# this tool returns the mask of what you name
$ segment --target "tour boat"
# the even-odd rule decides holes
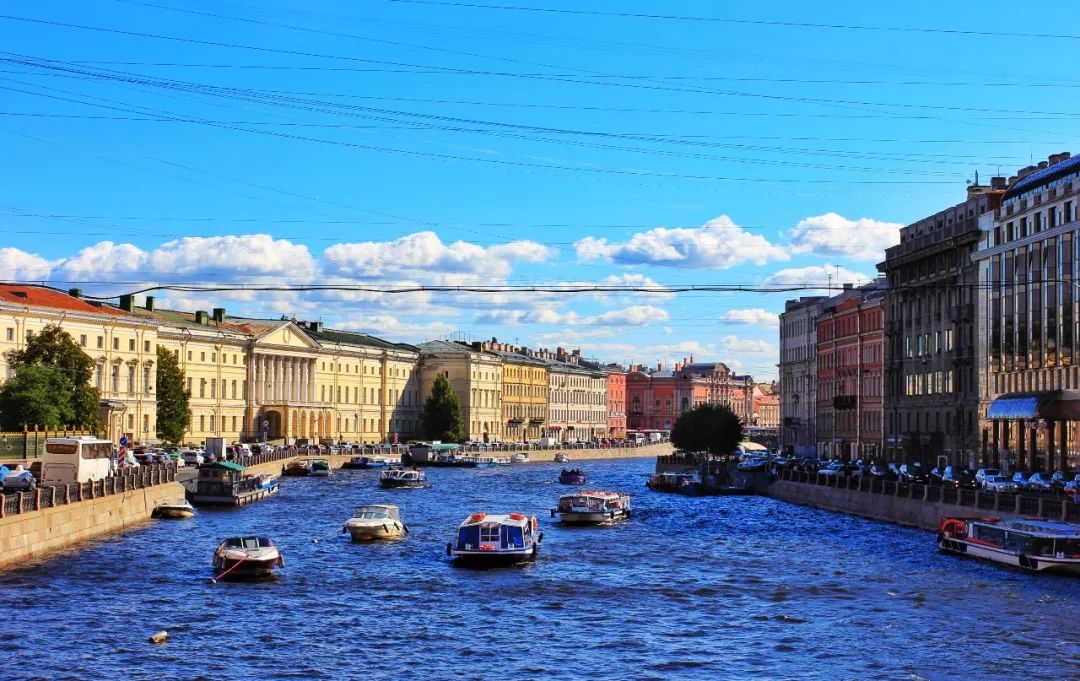
[[[184,499],[173,503],[163,503],[156,506],[153,510],[151,516],[152,518],[171,519],[184,519],[193,517],[195,513],[194,507]]]
[[[424,472],[420,470],[412,470],[397,468],[392,468],[383,471],[380,475],[380,485],[384,488],[424,488],[429,486],[427,482]]]
[[[676,473],[669,472],[650,475],[646,483],[647,487],[655,491],[685,493],[696,486],[697,480],[693,475],[686,473]]]
[[[534,560],[537,554],[537,549],[543,538],[543,534],[538,532],[538,523],[535,516],[529,517],[521,513],[499,514],[474,513],[466,518],[458,528],[456,541],[447,544],[447,554],[460,564],[486,566],[512,564]]]
[[[527,453],[514,453],[510,458],[511,463],[518,464],[529,463],[529,457]]]
[[[569,463],[570,459],[565,453],[559,452],[554,455],[553,461],[557,463]]]
[[[315,477],[326,477],[331,475],[331,467],[329,461],[325,459],[313,459],[309,465],[309,475]]]
[[[568,469],[564,468],[559,475],[559,484],[576,485],[585,485],[586,479],[584,472],[578,468]]]
[[[213,556],[212,564],[216,579],[228,577],[264,577],[272,575],[275,569],[284,566],[283,556],[270,538],[255,536],[229,537],[219,545]]]
[[[409,530],[401,520],[399,508],[393,505],[376,504],[357,505],[352,517],[343,525],[343,532],[349,532],[353,541],[357,541],[381,539],[395,539],[403,537]]]
[[[381,457],[363,456],[355,456],[341,466],[344,469],[364,469],[385,468],[390,462],[386,459]]]
[[[285,466],[283,466],[282,475],[287,476],[308,476],[310,473],[309,462],[305,460],[297,460],[291,462]]]
[[[562,495],[556,508],[551,509],[552,518],[558,514],[562,523],[583,525],[600,524],[607,524],[630,518],[630,498],[628,494],[609,491],[589,490]]]
[[[272,493],[276,492],[278,490],[279,486],[278,478],[268,473],[261,473],[254,476],[258,480],[258,485],[261,489],[266,490]]]
[[[1048,571],[1080,576],[1080,525],[1063,522],[1032,518],[1002,520],[995,517],[942,517],[939,521],[938,543],[942,550],[981,558],[1037,572]]]

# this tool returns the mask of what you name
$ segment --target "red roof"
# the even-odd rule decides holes
[[[128,316],[125,312],[109,305],[104,305],[99,306],[59,291],[44,287],[28,285],[8,284],[0,284],[0,301],[11,304],[93,314],[104,314],[112,316]]]

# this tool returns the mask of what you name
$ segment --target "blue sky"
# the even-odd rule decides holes
[[[1004,174],[1074,146],[1080,84],[1069,59],[1080,43],[1065,27],[1080,25],[1080,5],[1046,2],[1020,13],[1015,3],[854,3],[576,2],[553,0],[459,3],[377,0],[359,2],[162,0],[75,2],[5,2],[0,21],[0,134],[6,154],[0,202],[0,280],[43,280],[109,295],[157,283],[342,283],[380,287],[414,284],[827,284],[871,275],[899,227],[962,200],[966,180]],[[687,356],[727,361],[763,379],[776,376],[776,322],[785,294],[417,294],[170,293],[166,302],[189,310],[224,305],[234,313],[290,315],[406,341],[449,336],[581,348],[586,355],[614,361],[667,362]]]

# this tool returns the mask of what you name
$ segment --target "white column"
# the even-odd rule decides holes
[[[309,401],[315,401],[317,398],[317,392],[315,388],[316,375],[315,366],[315,360],[309,360],[308,367],[309,374],[308,376],[307,387],[309,395]]]
[[[299,371],[298,391],[299,391],[301,402],[307,402],[309,401],[307,389],[308,371],[307,360],[300,360]]]
[[[286,400],[293,403],[296,399],[295,392],[296,358],[289,358],[287,366],[286,396]]]
[[[263,389],[265,381],[265,369],[262,355],[254,355],[254,374],[253,378],[254,384],[254,400],[259,406],[264,402]]]

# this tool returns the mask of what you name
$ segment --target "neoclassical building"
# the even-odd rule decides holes
[[[483,441],[503,440],[504,436],[502,421],[502,408],[503,362],[501,357],[483,350],[482,344],[436,340],[419,344],[420,355],[421,399],[425,399],[430,395],[437,375],[442,374],[447,377],[461,404],[468,439]]]

